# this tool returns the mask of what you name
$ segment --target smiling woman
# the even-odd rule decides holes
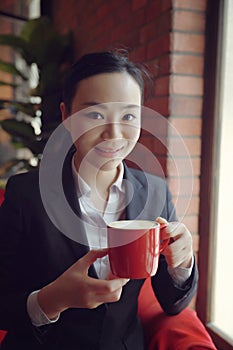
[[[141,170],[128,167],[124,161],[137,143],[140,133],[140,110],[143,91],[142,73],[128,58],[112,52],[86,54],[72,67],[64,85],[65,93],[61,108],[63,122],[52,135],[45,148],[39,170],[11,177],[6,187],[5,200],[0,209],[0,326],[9,331],[3,342],[3,350],[25,349],[64,350],[84,349],[115,350],[145,350],[143,329],[138,314],[138,295],[146,279],[122,278],[114,275],[110,267],[106,225],[115,220],[156,220],[158,224],[166,223],[166,227],[161,231],[161,240],[169,241],[158,261],[158,270],[151,273],[151,286],[164,312],[170,315],[180,314],[189,304],[197,289],[198,273],[192,246],[192,236],[187,227],[177,221],[171,196],[165,179],[145,172],[142,165]],[[141,256],[134,256],[140,262]],[[151,254],[157,254],[155,248]]]

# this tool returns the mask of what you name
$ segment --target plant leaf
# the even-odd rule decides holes
[[[14,64],[10,63],[0,60],[0,70],[11,74],[15,76],[20,76],[23,80],[27,80],[27,77],[24,76],[23,73],[22,73],[16,68]]]
[[[12,83],[1,81],[0,81],[0,86],[9,86],[15,88],[19,85],[17,84]]]
[[[39,70],[44,66],[52,62],[59,63],[63,62],[66,57],[68,52],[70,52],[71,42],[71,32],[65,35],[61,35],[56,32],[54,28],[52,23],[49,18],[45,16],[41,16],[41,17],[27,21],[24,26],[20,34],[21,38],[26,41],[31,53],[35,60],[34,62],[39,66]]]
[[[0,122],[0,123],[3,129],[11,135],[15,137],[19,137],[19,138],[32,140],[36,139],[37,136],[35,135],[33,127],[30,124],[23,121],[19,121],[14,119],[6,119],[1,121]]]
[[[27,48],[27,44],[25,40],[21,37],[11,34],[1,34],[0,37],[0,45],[9,46],[15,49],[20,49],[24,50]]]
[[[29,48],[31,53],[34,57],[34,61],[39,67],[46,62],[46,58],[48,49],[48,45],[52,43],[57,35],[54,29],[50,20],[46,16],[41,16],[41,17],[27,21],[24,26],[20,34],[20,36],[23,40],[27,42]],[[56,61],[56,52],[53,52]]]
[[[1,34],[0,37],[0,45],[8,46],[13,48],[14,50],[18,51],[25,60],[28,65],[30,65],[34,60],[30,51],[30,48],[27,42],[22,37],[14,35],[6,34]]]
[[[36,104],[20,102],[12,102],[12,104],[16,109],[17,110],[22,112],[29,116],[34,117],[35,115],[35,107],[37,106]]]

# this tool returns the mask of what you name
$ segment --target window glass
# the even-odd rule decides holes
[[[216,141],[218,157],[217,162],[218,166],[214,169],[214,175],[217,179],[218,189],[217,189],[215,225],[216,234],[215,251],[215,266],[213,280],[211,315],[211,322],[213,326],[223,334],[225,338],[233,342],[233,325],[232,321],[233,309],[233,280],[232,276],[233,260],[233,230],[232,223],[233,207],[232,203],[233,197],[233,99],[232,95],[233,87],[233,1],[224,1],[224,13],[222,42],[221,65],[220,98],[220,113],[218,117],[219,121],[216,132]]]

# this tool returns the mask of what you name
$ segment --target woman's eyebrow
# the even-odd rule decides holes
[[[83,104],[81,105],[88,107],[97,105],[101,108],[105,110],[110,106],[108,105],[113,103],[116,104],[120,104],[120,108],[123,109],[132,108],[136,108],[140,109],[141,107],[140,105],[134,104],[129,104],[123,105],[123,103],[121,102],[114,102],[104,103],[100,103],[92,101],[88,102],[81,103]]]

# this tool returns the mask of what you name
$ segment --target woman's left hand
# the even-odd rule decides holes
[[[164,240],[170,238],[170,242],[168,246],[163,250],[162,254],[164,255],[168,265],[173,268],[178,267],[190,268],[191,266],[193,254],[192,241],[192,236],[190,232],[184,224],[179,222],[167,222],[164,218],[158,217],[155,221],[161,224],[167,224],[161,231],[161,239]]]

